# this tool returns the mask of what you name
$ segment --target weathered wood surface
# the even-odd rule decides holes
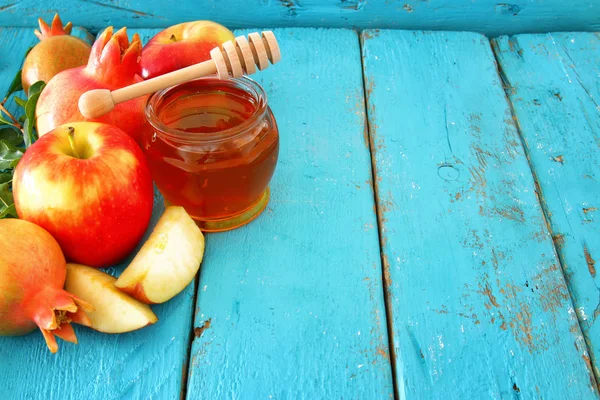
[[[181,294],[165,304],[152,307],[159,319],[156,324],[139,331],[116,335],[102,334],[81,326],[74,326],[80,344],[75,345],[59,340],[60,351],[53,356],[48,350],[39,331],[20,337],[0,337],[0,400],[49,399],[130,399],[139,398],[178,399],[187,369],[187,357],[191,332],[193,305],[195,293],[195,283],[191,283]],[[28,29],[0,29],[0,93],[4,93],[20,65],[27,48],[37,40]],[[156,223],[164,208],[161,196],[157,193],[151,222],[147,235]],[[117,275],[129,261],[127,260],[121,265],[107,270]],[[139,30],[144,42],[153,31]]]
[[[556,33],[540,35],[521,35],[513,37],[502,37],[494,41],[505,83],[517,117],[528,155],[536,173],[543,207],[550,222],[550,226],[583,331],[589,346],[596,377],[600,379],[600,278],[597,274],[597,263],[600,259],[600,38],[599,34],[575,33]]]
[[[254,76],[266,89],[281,130],[280,160],[272,185],[272,199],[265,214],[248,226],[231,232],[207,235],[207,251],[199,279],[174,300],[154,308],[160,320],[156,325],[127,335],[105,335],[77,326],[78,346],[62,342],[58,355],[49,354],[38,332],[19,338],[0,338],[0,399],[38,399],[179,398],[183,388],[188,398],[375,399],[394,397],[394,378],[397,398],[460,398],[587,399],[599,397],[591,365],[598,357],[598,282],[595,273],[599,242],[597,216],[600,110],[598,35],[590,34],[523,35],[494,41],[511,104],[506,98],[488,40],[474,33],[367,31],[362,34],[363,75],[358,35],[350,30],[278,29],[276,33],[284,55],[283,62]],[[30,29],[0,28],[0,94],[12,79],[26,49],[36,41]],[[384,299],[388,302],[393,347],[390,352]],[[369,147],[372,151],[378,201],[375,205]],[[147,40],[155,30],[129,29]],[[152,226],[163,209],[158,196]],[[510,112],[513,106],[520,127],[521,137]],[[364,92],[367,96],[369,130],[366,124]],[[121,18],[118,10],[99,15]]]
[[[391,305],[394,359],[399,398],[502,398],[597,399],[597,386],[587,360],[589,356],[535,190],[535,183],[498,75],[488,39],[473,33],[432,33],[392,31],[366,31],[362,35],[371,143],[374,156],[378,205],[388,301]]]
[[[394,397],[382,285],[381,262],[371,177],[369,150],[364,135],[366,126],[358,34],[346,30],[283,29],[275,31],[283,53],[282,62],[254,76],[265,88],[280,129],[281,142],[279,163],[271,186],[272,196],[266,213],[248,226],[229,232],[210,235],[199,283],[195,323],[197,331],[192,347],[187,398],[195,399],[207,394],[216,399],[385,399]]]
[[[151,307],[160,320],[155,325],[130,333],[109,335],[96,332],[82,326],[74,326],[79,342],[76,346],[59,340],[59,352],[53,356],[48,350],[39,331],[20,337],[0,337],[0,398],[4,400],[55,399],[144,399],[148,398],[163,399],[179,399],[182,387],[187,371],[188,348],[192,329],[192,316],[195,288],[195,281],[181,293],[167,303]],[[161,196],[157,193],[150,229],[155,225],[164,208]],[[127,263],[111,268],[106,271],[118,275]]]
[[[204,19],[218,21],[232,28],[309,26],[316,27],[361,28],[431,29],[472,31],[481,32],[492,36],[522,32],[535,32],[593,30],[600,30],[600,5],[597,0],[513,0],[509,2],[494,0],[276,0],[212,0],[171,2],[160,0],[90,0],[74,1],[50,0],[42,3],[36,0],[5,0],[0,5],[0,26],[33,26],[40,15],[47,20],[51,19],[54,12],[59,11],[65,20],[71,20],[75,24],[100,29],[110,24],[132,27],[164,27],[185,21]]]

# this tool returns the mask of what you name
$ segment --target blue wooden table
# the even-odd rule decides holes
[[[600,35],[592,32],[492,35],[503,27],[500,22],[476,30],[491,34],[393,29],[384,11],[380,30],[368,16],[352,16],[363,29],[283,27],[275,29],[284,56],[281,63],[254,76],[265,88],[281,132],[280,160],[271,186],[272,197],[266,212],[251,224],[230,232],[207,235],[206,252],[198,279],[172,301],[152,308],[160,319],[155,325],[129,334],[107,335],[77,325],[78,345],[61,342],[58,354],[49,354],[39,332],[16,338],[0,338],[0,399],[488,399],[597,399],[600,372],[600,282],[595,265],[600,256]],[[27,48],[36,41],[30,28],[0,28],[0,92],[6,89]],[[137,21],[165,17],[165,26],[178,21],[176,13],[137,13],[129,33],[139,32],[145,42],[161,28]],[[132,9],[106,2],[84,2],[105,12],[90,13],[90,25],[114,22],[105,15],[132,14]],[[581,7],[581,16],[589,17],[586,28],[599,29],[600,15],[597,7]],[[289,18],[304,18],[304,2],[288,1]],[[508,20],[521,11],[498,3],[494,9]],[[414,1],[397,7],[409,14],[428,4]],[[252,14],[257,29],[273,26],[260,14]],[[164,208],[158,193],[151,230]],[[371,3],[342,1],[357,12]],[[10,14],[3,12],[0,23],[11,26]],[[117,275],[128,261],[107,271]],[[344,11],[322,17],[337,21]],[[85,24],[67,13],[65,19]]]

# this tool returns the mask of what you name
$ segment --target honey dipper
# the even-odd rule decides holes
[[[273,64],[277,63],[281,58],[280,50],[276,39],[272,31],[263,31],[260,35],[256,32],[248,34],[248,40],[245,36],[235,37],[235,43],[230,40],[211,50],[209,60],[196,64],[112,91],[105,89],[95,89],[83,93],[78,102],[79,110],[84,117],[91,119],[97,118],[110,112],[117,104],[201,77],[211,75],[216,73],[219,79],[235,78],[255,73],[257,69],[262,70],[268,67],[269,61]]]

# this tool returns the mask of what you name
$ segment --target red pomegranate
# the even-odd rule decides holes
[[[102,89],[115,90],[143,80],[139,75],[142,45],[138,33],[134,34],[130,43],[125,27],[113,34],[113,27],[108,27],[96,41],[93,45],[87,65],[62,71],[51,79],[43,90],[38,101],[36,109],[36,121],[38,133],[40,137],[51,131],[58,126],[71,122],[87,121],[100,122],[116,126],[125,131],[139,144],[143,136],[150,130],[150,126],[146,120],[144,110],[146,102],[148,96],[140,97],[117,105],[111,112],[97,119],[87,119],[79,112],[78,105],[79,97],[85,92],[92,89]]]
[[[25,93],[28,93],[29,87],[36,82],[40,81],[49,82],[55,75],[64,70],[85,65],[90,55],[91,47],[88,43],[76,37],[70,35],[72,25],[69,21],[63,28],[61,18],[56,14],[50,27],[42,18],[38,19],[40,29],[35,31],[35,35],[40,39],[40,43],[36,44],[29,53],[24,62],[21,75],[22,85]]]

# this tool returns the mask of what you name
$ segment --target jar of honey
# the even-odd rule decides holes
[[[223,80],[213,77],[204,77],[154,93],[149,99],[146,108],[146,117],[153,128],[151,135],[144,139],[142,146],[149,164],[153,178],[166,203],[183,207],[203,231],[209,232],[230,230],[250,222],[264,210],[269,200],[269,184],[277,164],[279,148],[279,137],[277,125],[263,89],[259,84],[247,77]]]

